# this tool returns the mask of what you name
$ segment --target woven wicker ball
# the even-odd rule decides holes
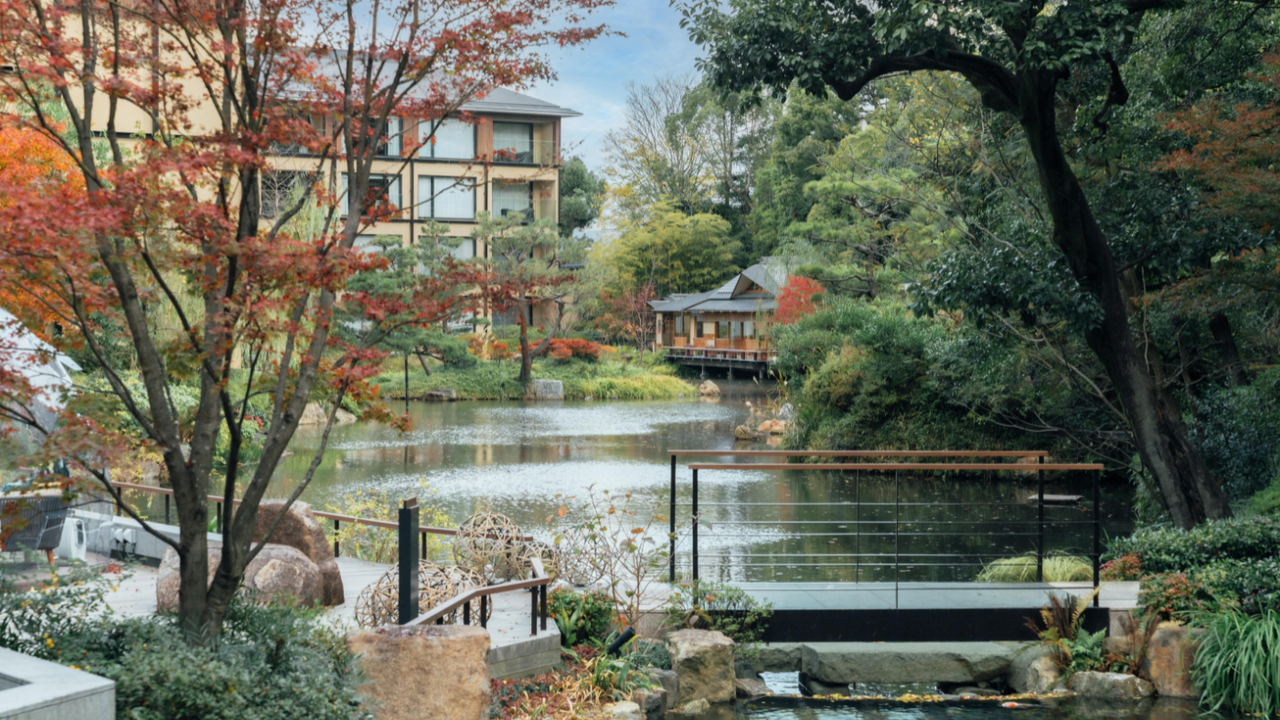
[[[504,515],[485,512],[473,515],[460,524],[453,548],[454,561],[460,566],[475,569],[490,583],[512,579],[520,574],[519,544],[522,533],[518,525]]]
[[[419,594],[419,612],[424,613],[439,604],[470,588],[485,585],[483,578],[471,569],[452,566],[443,568],[428,561],[421,561],[418,566]],[[396,623],[398,619],[399,566],[393,566],[375,582],[363,590],[356,601],[355,612],[357,623],[362,627],[371,628]],[[462,615],[460,608],[443,617],[444,624],[461,623]],[[472,619],[478,624],[479,600],[472,602]],[[487,608],[487,615],[492,616],[492,605]]]
[[[559,551],[557,561],[558,577],[580,587],[591,585],[602,578],[601,568],[605,560],[600,541],[582,530],[576,528],[566,531],[560,538]]]
[[[543,569],[550,578],[558,578],[560,574],[560,551],[556,546],[541,541],[533,540],[522,543],[520,547],[520,563],[522,579],[530,577],[532,566],[531,559],[535,557],[542,561]]]

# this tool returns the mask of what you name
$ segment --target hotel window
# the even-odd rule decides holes
[[[431,142],[427,136],[431,131],[432,123],[424,121],[418,126],[423,143],[419,149],[419,157],[429,159],[462,160],[471,160],[475,157],[476,135],[476,127],[472,124],[458,119],[444,119],[435,130],[435,143]]]
[[[460,244],[456,247],[449,250],[449,254],[454,258],[459,261],[471,259],[476,257],[476,240],[473,238],[462,238]]]
[[[475,184],[471,178],[421,177],[418,180],[418,217],[423,219],[460,220],[473,220],[475,215]]]
[[[533,124],[526,123],[494,122],[493,127],[493,145],[495,153],[494,162],[501,163],[524,164],[533,164]]]
[[[385,203],[391,208],[401,208],[400,179],[398,175],[372,174],[369,179],[369,184],[364,200],[361,204],[362,215],[366,213],[371,208],[380,203]],[[349,187],[348,174],[342,173],[342,212],[344,216],[349,215],[351,206]]]
[[[532,183],[523,183],[503,184],[495,183],[493,195],[493,216],[498,217],[505,217],[509,215],[516,214],[523,216],[526,222],[532,221],[533,217],[532,196]]]
[[[400,156],[402,145],[402,123],[400,118],[392,116],[388,118],[385,131],[383,134],[383,142],[377,147],[377,154],[380,156]]]

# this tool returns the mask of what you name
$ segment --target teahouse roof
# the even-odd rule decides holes
[[[777,306],[776,296],[786,279],[785,267],[769,258],[764,258],[761,262],[749,267],[716,289],[702,293],[688,294],[674,294],[666,298],[648,302],[656,312],[671,313],[689,312],[694,314],[720,312],[752,313],[775,310]]]

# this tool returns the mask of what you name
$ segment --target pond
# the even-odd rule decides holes
[[[1079,701],[1021,702],[1019,707],[1002,707],[1002,701],[984,700],[933,702],[906,702],[871,700],[834,701],[776,697],[760,699],[703,715],[701,720],[1192,720],[1210,715],[1199,710],[1194,702],[1170,699],[1112,704],[1095,704]],[[1220,719],[1231,716],[1211,715]]]
[[[668,515],[669,449],[761,449],[768,445],[734,441],[732,430],[750,415],[746,402],[764,399],[754,383],[723,383],[724,394],[718,401],[606,402],[498,402],[410,403],[413,430],[404,434],[384,425],[359,423],[334,428],[323,461],[304,497],[319,509],[336,503],[343,493],[362,488],[380,488],[392,498],[417,497],[444,510],[455,524],[481,509],[505,514],[534,535],[550,536],[549,519],[567,496],[583,497],[588,487],[618,495],[632,493],[645,512]],[[1025,500],[1036,491],[1035,473],[961,476],[927,473],[871,474],[798,469],[779,471],[744,469],[700,472],[699,500],[704,519],[699,540],[701,574],[736,580],[894,580],[972,579],[984,556],[1026,552],[1035,548],[1035,508]],[[1087,553],[1091,540],[1088,518],[1088,503],[1050,510],[1047,517],[1067,522],[1048,527],[1046,547],[1053,550]],[[303,427],[298,433],[270,491],[278,497],[287,494],[305,471],[320,437],[319,428]],[[1102,491],[1103,536],[1129,532],[1130,488],[1104,484]],[[1089,496],[1091,477],[1051,477],[1045,492]],[[679,467],[679,517],[689,517],[690,470]],[[688,564],[688,537],[683,538],[678,557]],[[934,563],[929,557],[961,554],[965,557]]]

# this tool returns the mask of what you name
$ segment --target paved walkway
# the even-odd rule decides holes
[[[530,595],[527,590],[492,595],[493,611],[487,627],[491,636],[491,647],[498,647],[553,635],[558,639],[559,633],[554,621],[548,619],[548,630],[530,635]],[[355,628],[355,604],[361,592],[380,578],[392,566],[344,557],[336,559],[342,576],[346,603],[327,609],[325,619],[335,624]],[[156,610],[156,584],[158,577],[158,568],[143,565],[136,568],[131,576],[120,583],[115,592],[108,593],[106,600],[112,610],[127,617],[155,614]]]

